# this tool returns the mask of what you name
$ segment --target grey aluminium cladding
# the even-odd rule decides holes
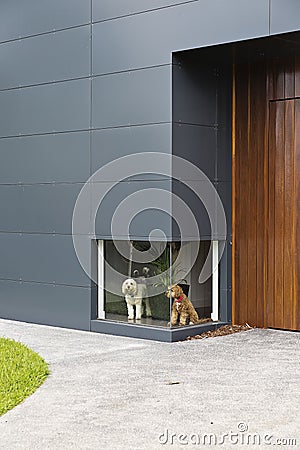
[[[178,63],[176,52],[266,36],[300,29],[299,2],[295,0],[144,0],[54,0],[50,2],[6,0],[0,4],[0,56],[2,69],[0,75],[0,255],[0,317],[88,330],[95,329],[95,287],[81,269],[71,244],[71,224],[73,207],[81,186],[96,169],[120,156],[142,151],[155,151],[185,156],[198,164],[216,185],[225,204],[228,218],[230,214],[231,159],[224,149],[228,148],[228,110],[216,112],[215,94],[222,92],[208,66],[199,71],[190,67],[187,58]],[[223,259],[221,290],[223,321],[230,320],[230,250]],[[128,192],[150,184],[161,186],[166,180],[140,177],[127,181]],[[97,227],[97,238],[110,236],[108,220]],[[187,107],[183,93],[197,101],[199,108]],[[142,235],[148,231],[147,224],[140,221],[135,233]],[[196,142],[199,138],[206,145],[198,159]],[[202,85],[193,84],[192,91],[189,82],[202,73]],[[82,231],[93,251],[89,227]],[[170,183],[166,188],[180,192],[180,187]],[[186,140],[190,141],[188,148],[184,149]],[[115,208],[116,197],[110,208]],[[170,230],[170,223],[164,226]],[[150,330],[150,337],[156,333]]]

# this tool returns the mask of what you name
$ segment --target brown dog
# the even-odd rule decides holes
[[[182,288],[177,285],[173,285],[166,293],[166,297],[170,298],[170,292],[173,299],[172,310],[171,323],[173,326],[177,324],[178,316],[179,318],[179,325],[183,326],[187,324],[187,320],[191,324],[196,324],[210,321],[212,319],[199,319],[198,315],[194,308],[193,304],[191,302],[183,292]]]

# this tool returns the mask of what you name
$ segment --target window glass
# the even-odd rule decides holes
[[[150,326],[169,327],[186,326],[210,320],[212,309],[212,279],[211,275],[205,282],[199,282],[199,275],[208,257],[211,241],[191,242],[182,243],[178,242],[118,241],[103,241],[103,271],[104,287],[102,304],[98,307],[104,311],[99,312],[99,317],[103,319]],[[180,286],[179,293],[176,298],[174,291],[170,299],[170,285]],[[190,303],[186,314],[186,306],[183,302],[187,297]]]

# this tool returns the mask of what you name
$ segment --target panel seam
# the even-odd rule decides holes
[[[150,13],[154,12],[168,9],[175,8],[182,5],[190,4],[199,2],[199,0],[187,0],[185,1],[179,2],[173,5],[169,5],[163,6],[156,8],[148,9],[141,11],[134,12],[121,15],[100,20],[97,20],[93,21],[93,24],[102,23],[121,19],[139,15]]]

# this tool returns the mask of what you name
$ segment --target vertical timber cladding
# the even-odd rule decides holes
[[[299,216],[299,198],[300,194],[299,185],[300,129],[300,99],[272,101],[269,104],[269,168],[268,172],[269,182],[269,224],[267,270],[267,325],[271,327],[290,329],[299,329],[299,318],[297,322],[299,295]]]
[[[261,327],[272,327],[293,330],[300,330],[299,282],[300,272],[300,90],[300,58],[293,58],[288,61],[278,60],[235,65],[234,78],[233,112],[234,166],[233,197],[234,217],[233,230],[234,265],[233,272],[233,322],[238,323],[246,322],[251,325]]]

